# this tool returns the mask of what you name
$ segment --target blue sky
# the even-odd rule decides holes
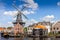
[[[44,20],[48,20],[48,21],[56,21],[56,20],[60,20],[60,0],[32,0],[29,2],[29,1],[23,0],[23,1],[22,0],[0,0],[0,26],[6,25],[7,26],[8,25],[8,26],[11,26],[12,24],[8,24],[14,21],[14,20],[13,20],[14,16],[11,16],[11,14],[10,14],[12,11],[16,11],[16,9],[12,6],[12,4],[16,4],[17,7],[19,7],[20,10],[22,5],[22,6],[28,3],[30,3],[31,5],[34,5],[33,8],[32,7],[30,8],[29,7],[24,10],[30,10],[27,13],[29,14],[26,14],[27,17],[29,18],[30,21],[32,19],[32,21],[36,22],[35,21],[38,22],[38,21],[42,21],[42,20],[44,21]],[[34,7],[37,9],[33,10],[34,9]],[[32,2],[33,4],[31,4]],[[11,12],[9,13],[9,11]],[[15,13],[12,14],[12,15]],[[14,2],[16,2],[14,3]],[[31,11],[33,11],[31,12]],[[6,12],[8,12],[6,13]],[[31,2],[31,3],[30,3]],[[29,5],[30,6],[30,5]],[[30,12],[30,13],[29,13]],[[7,13],[8,13],[8,14]]]

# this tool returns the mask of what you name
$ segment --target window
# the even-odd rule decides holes
[[[55,28],[54,29],[55,31]]]
[[[59,29],[58,27],[57,30]]]

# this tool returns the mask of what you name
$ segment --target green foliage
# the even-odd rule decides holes
[[[7,29],[12,29],[12,27],[7,27]]]
[[[48,36],[54,36],[54,35],[51,31],[50,33],[49,31]]]
[[[25,26],[24,31],[27,32],[27,27],[26,28]]]
[[[58,33],[54,33],[54,35],[51,31],[49,34],[48,32],[48,36],[60,36],[60,34]]]
[[[60,36],[60,33],[56,33],[56,36]]]

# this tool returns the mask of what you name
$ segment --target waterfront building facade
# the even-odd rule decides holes
[[[27,28],[27,32],[28,34],[32,34],[33,30],[33,26],[35,25],[29,25]]]
[[[22,24],[21,26],[18,22],[14,27],[14,29],[13,27],[14,33],[15,35],[21,33],[23,33],[23,29]]]
[[[0,27],[0,32],[2,32],[6,30],[6,28]]]
[[[31,25],[28,27],[28,34],[34,34],[34,33],[38,34],[42,33],[42,31],[44,35],[47,35],[48,34],[48,30],[45,26],[38,23]],[[40,30],[40,33],[39,32]]]
[[[51,28],[51,32],[54,34],[59,33],[60,35],[60,21],[56,21],[52,26]]]
[[[48,30],[47,29],[48,33],[52,30],[49,30],[52,28],[52,24],[54,23],[48,22],[42,21],[44,22],[39,22],[32,25],[30,25],[26,28],[28,28],[27,31],[28,29],[28,34],[32,34],[33,30],[33,28],[37,25],[41,25],[45,26]],[[47,30],[43,30],[45,31]],[[46,32],[44,32],[44,33],[45,33]],[[47,32],[46,33],[47,35]]]
[[[39,22],[36,24],[38,24],[45,26],[48,30],[48,34],[50,31],[51,26],[52,28],[52,23],[51,22],[47,22],[43,21],[44,22]]]
[[[48,34],[48,30],[45,26],[38,24],[35,26],[34,26],[33,30],[33,34],[40,35],[47,35]]]

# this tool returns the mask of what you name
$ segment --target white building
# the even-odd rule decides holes
[[[60,33],[60,21],[56,21],[52,26],[51,29],[51,31],[54,35],[56,33]]]

